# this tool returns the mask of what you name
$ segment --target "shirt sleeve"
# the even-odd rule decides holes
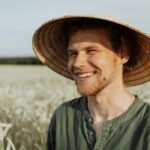
[[[54,113],[51,119],[51,121],[49,127],[47,139],[47,150],[55,150],[55,144],[56,142],[55,143],[56,136],[55,132],[56,134],[56,127],[55,129],[56,125],[56,121]]]

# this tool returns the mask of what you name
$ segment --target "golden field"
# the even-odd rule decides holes
[[[63,102],[71,99],[77,96],[79,96],[76,91],[76,88],[73,82],[58,75],[46,67],[44,66],[21,66],[1,65],[0,68],[0,150],[35,150],[46,150],[46,141],[47,131],[51,116],[55,108]],[[133,93],[138,94],[144,101],[150,102],[150,83],[149,83],[136,87],[130,89]]]

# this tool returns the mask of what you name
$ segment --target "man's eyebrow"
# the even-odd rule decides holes
[[[98,46],[88,46],[84,48],[87,50],[94,49],[98,49]]]
[[[99,47],[95,45],[94,46],[90,46],[84,47],[84,50],[89,50],[96,49],[94,50],[99,49]],[[67,50],[67,54],[73,53],[74,52],[78,52],[78,50],[70,48],[68,49]]]
[[[74,49],[67,49],[67,53],[76,52],[78,51]]]
[[[99,47],[95,45],[94,46],[90,46],[84,47],[85,50],[96,49],[100,48]],[[73,52],[78,51],[75,49],[67,49],[68,52],[72,51],[70,52],[74,51]]]

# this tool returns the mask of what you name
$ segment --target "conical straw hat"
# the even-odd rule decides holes
[[[35,31],[32,42],[34,51],[37,56],[41,61],[43,63],[56,72],[61,75],[70,79],[73,79],[71,75],[68,70],[67,65],[68,59],[67,54],[65,48],[66,41],[64,37],[64,31],[63,27],[66,22],[77,21],[82,19],[94,20],[98,20],[121,26],[130,30],[137,36],[137,38],[140,42],[141,49],[142,55],[138,61],[138,62],[130,71],[124,72],[123,77],[124,82],[126,86],[133,86],[141,84],[150,81],[150,36],[143,32],[125,23],[123,23],[111,18],[101,17],[81,16],[65,16],[59,18],[53,19],[47,22],[42,25]]]

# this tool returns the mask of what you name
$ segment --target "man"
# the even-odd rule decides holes
[[[69,16],[52,20],[41,26],[35,33],[33,39],[33,47],[35,52],[42,62],[58,73],[75,81],[78,91],[82,96],[65,103],[57,108],[52,117],[48,133],[47,146],[47,150],[150,150],[150,106],[128,91],[126,87],[137,85],[150,81],[150,61],[149,57],[150,49],[150,37],[142,32],[134,28],[111,19],[81,16]]]

